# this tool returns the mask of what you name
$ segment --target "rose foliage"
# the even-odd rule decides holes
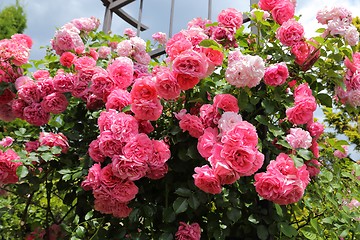
[[[191,20],[186,28],[168,39],[163,33],[153,34],[156,44],[165,47],[166,57],[152,59],[149,54],[153,45],[134,35],[133,31],[127,30],[124,36],[106,34],[98,31],[99,21],[92,17],[73,20],[56,30],[44,59],[28,62],[32,39],[20,33],[0,41],[0,117],[2,127],[0,153],[0,181],[2,200],[0,232],[5,238],[42,239],[307,239],[359,239],[359,185],[360,167],[348,155],[348,142],[323,133],[325,126],[313,117],[317,108],[340,108],[350,116],[358,116],[360,103],[360,53],[354,51],[360,35],[351,23],[351,12],[341,7],[326,8],[317,14],[317,19],[324,27],[318,30],[319,35],[306,39],[303,27],[294,14],[295,2],[262,0],[249,15],[251,31],[243,25],[243,14],[232,8],[223,10],[215,22],[199,18]]]

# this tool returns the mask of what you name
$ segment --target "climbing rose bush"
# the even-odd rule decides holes
[[[242,13],[232,8],[221,11],[215,23],[198,17],[190,21],[187,27],[169,38],[161,32],[152,35],[156,45],[164,48],[165,57],[156,59],[151,58],[152,43],[137,37],[133,29],[126,29],[123,36],[107,34],[97,31],[100,23],[95,17],[75,19],[56,30],[44,60],[28,61],[32,40],[22,33],[0,41],[0,117],[3,130],[0,143],[0,183],[3,206],[15,206],[1,215],[8,236],[24,239],[165,239],[290,238],[308,238],[315,235],[329,238],[349,236],[357,238],[359,182],[360,170],[358,164],[351,165],[351,172],[346,172],[338,160],[349,161],[348,142],[324,134],[325,125],[315,118],[317,108],[343,107],[348,115],[358,115],[360,55],[350,47],[358,43],[350,11],[336,7],[319,11],[316,19],[327,27],[319,31],[321,35],[306,39],[303,27],[294,15],[297,1],[261,0],[251,13]],[[259,31],[258,35],[245,30],[244,22],[249,20]]]

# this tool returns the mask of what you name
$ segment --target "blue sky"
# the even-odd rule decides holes
[[[27,28],[24,32],[33,38],[34,44],[31,54],[31,59],[41,59],[45,54],[45,49],[40,49],[40,46],[49,45],[49,41],[53,36],[56,28],[61,26],[75,18],[95,16],[103,22],[105,8],[100,0],[19,0],[24,7],[27,17]],[[316,20],[316,12],[326,6],[340,5],[348,8],[353,14],[353,16],[360,16],[360,0],[297,0],[296,15],[301,15],[300,21],[304,26],[307,37],[314,36],[317,28],[321,27]],[[146,31],[141,33],[141,37],[145,39],[150,39],[152,34],[159,31],[168,33],[169,29],[170,9],[171,0],[145,0],[144,2],[142,22],[150,28]],[[174,25],[173,34],[186,27],[188,21],[196,17],[207,18],[207,6],[208,0],[175,0],[175,6]],[[216,20],[217,14],[223,9],[231,7],[238,9],[240,11],[249,11],[249,4],[250,0],[213,0],[212,20]],[[113,19],[112,32],[122,35],[124,28],[131,27],[115,15]],[[129,14],[137,18],[140,1],[136,1],[124,8]],[[16,3],[16,0],[0,0],[0,10],[5,6]],[[354,153],[353,158],[359,158],[360,154]],[[317,117],[321,119],[323,114],[317,113]]]

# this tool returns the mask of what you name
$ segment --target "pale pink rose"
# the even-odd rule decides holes
[[[275,6],[271,11],[272,16],[275,21],[276,22],[281,25],[285,22],[294,17],[295,11],[295,6],[288,0],[284,0]]]
[[[133,80],[133,73],[134,69],[133,68],[133,64],[132,60],[126,57],[118,57],[112,62],[108,65],[107,70],[109,74],[109,76],[114,82],[116,87],[120,88],[121,89],[125,89],[131,85]]]
[[[149,165],[149,171],[147,173],[146,177],[153,180],[161,179],[162,178],[167,174],[168,170],[168,166],[165,162],[165,164],[161,166]]]
[[[341,159],[344,158],[346,158],[348,156],[349,152],[349,146],[347,145],[343,145],[340,147],[342,147],[344,151],[336,150],[334,152],[334,156]]]
[[[14,140],[12,137],[8,136],[4,137],[0,142],[0,146],[4,147],[8,147],[11,146]]]
[[[113,115],[112,120],[110,127],[110,131],[112,132],[112,136],[113,138],[122,142],[126,142],[131,141],[131,138],[136,136],[138,134],[138,130],[139,126],[138,127],[138,122],[133,116],[126,114],[122,112],[120,112]]]
[[[134,83],[130,92],[131,97],[132,101],[137,100],[153,100],[157,99],[157,93],[154,80],[149,76],[150,77],[144,77],[136,79]]]
[[[246,86],[251,88],[257,86],[260,82],[263,77],[265,72],[265,65],[263,59],[258,56],[242,55],[239,61],[234,61],[229,64],[226,70],[225,75],[226,80],[232,85],[238,87],[246,87]]]
[[[245,146],[255,148],[258,142],[258,136],[255,128],[253,125],[246,121],[241,121],[236,124],[233,128],[228,131],[222,136],[221,141],[224,145],[227,145],[236,147],[241,146]]]
[[[11,39],[20,44],[25,45],[30,49],[32,47],[33,43],[33,42],[30,36],[29,36],[25,34],[13,34],[11,37]]]
[[[208,39],[209,37],[202,28],[198,27],[193,27],[185,30],[181,30],[181,31],[187,39],[191,42],[193,46],[195,46],[199,45],[200,42],[205,39]]]
[[[117,44],[116,51],[118,55],[118,56],[123,57],[128,57],[132,55],[134,51],[132,45],[131,41],[129,40],[124,40]]]
[[[240,28],[243,22],[243,18],[242,13],[233,8],[227,8],[229,9],[222,10],[219,14],[217,18],[218,23],[223,26],[231,28]]]
[[[193,27],[199,27],[203,29],[205,29],[207,24],[211,24],[211,20],[205,19],[200,18],[202,17],[198,17],[193,19],[188,22],[187,27],[189,29]]]
[[[71,23],[67,23],[55,32],[55,36],[54,37],[51,41],[52,48],[56,51],[57,54],[60,55],[65,52],[73,50],[79,53],[83,52],[83,51],[85,47],[83,42],[79,34],[80,34],[80,30],[76,28],[76,26]]]
[[[152,167],[160,167],[164,165],[170,158],[171,157],[171,153],[169,147],[170,146],[163,141],[161,140],[152,140],[153,146],[154,151],[152,157],[148,159],[148,165]]]
[[[203,135],[201,135],[198,139],[197,148],[200,155],[206,159],[210,157],[212,155],[212,151],[214,146],[217,141],[218,130],[215,128],[206,128],[204,131]]]
[[[136,35],[136,31],[130,28],[126,28],[124,31],[124,35],[127,35],[129,37],[135,37]]]
[[[101,183],[101,165],[99,164],[94,164],[89,170],[88,175],[87,175],[85,180],[81,182],[81,187],[86,191],[92,190],[97,188],[100,187]]]
[[[220,109],[224,111],[225,112],[233,112],[238,113],[239,109],[238,105],[238,101],[237,98],[230,94],[217,94],[214,98],[213,100],[213,104],[215,107]]]
[[[206,77],[207,70],[208,68],[208,64],[206,56],[202,53],[197,52],[193,50],[188,50],[181,53],[174,59],[172,67],[174,72],[176,73],[189,75],[193,77],[202,78]]]
[[[348,96],[347,94],[348,99],[347,100],[350,105],[354,107],[359,107],[360,105],[360,89],[356,89],[358,90],[352,90],[348,91]]]
[[[203,165],[205,166],[195,168],[195,173],[197,174],[193,174],[194,182],[195,185],[200,189],[205,192],[213,194],[217,194],[221,193],[222,190],[219,178],[215,175],[214,170],[207,165]]]
[[[295,104],[295,106],[290,108],[286,110],[286,114],[288,119],[291,123],[299,125],[300,124],[305,124],[313,120],[313,113],[316,109],[316,101],[310,98],[304,98],[304,99]]]
[[[95,17],[91,16],[93,17],[87,18],[82,18],[74,19],[70,22],[73,24],[81,31],[88,32],[96,30],[99,26],[100,24],[100,20]]]
[[[216,127],[220,118],[220,114],[215,106],[210,104],[202,104],[199,110],[199,116],[204,126],[204,128],[211,127]]]
[[[350,23],[352,20],[352,16],[351,12],[347,9],[343,7],[339,6],[335,6],[329,7],[326,6],[326,7],[318,11],[317,14],[316,18],[320,24],[327,24],[329,20],[332,20],[338,18],[342,19],[346,18]]]
[[[310,148],[310,147],[312,144],[312,139],[309,132],[304,130],[300,128],[290,128],[290,133],[286,136],[286,140],[293,149],[303,148],[306,149]]]
[[[275,6],[279,4],[282,0],[259,0],[258,4],[261,9],[267,11],[271,11]]]
[[[75,70],[80,71],[78,70],[82,70],[86,68],[91,68],[96,66],[96,62],[92,57],[84,56],[83,57],[77,58],[75,59],[73,63],[75,67]]]
[[[112,159],[112,169],[115,176],[122,179],[127,179],[131,181],[139,180],[141,178],[145,176],[148,170],[148,165],[143,161],[139,161],[135,159],[129,158],[124,157],[126,156],[120,155],[115,155]]]
[[[356,46],[359,42],[359,33],[357,29],[354,25],[350,25],[345,31],[345,35],[344,36],[345,40],[347,41],[350,46]]]
[[[14,183],[18,182],[18,177],[16,173],[17,168],[21,165],[23,164],[21,162],[16,161],[21,159],[20,158],[16,152],[11,149],[9,149],[4,152],[0,149],[0,185],[2,185]]]
[[[112,109],[114,109],[120,111],[125,107],[129,105],[130,105],[131,101],[130,93],[128,91],[120,89],[115,89],[108,95],[105,106],[107,110]]]
[[[358,70],[356,69],[360,69],[360,52],[354,52],[352,56],[352,60],[351,60],[347,57],[345,57],[345,61],[344,62],[345,66],[349,69],[354,73]]]
[[[73,64],[77,57],[76,55],[71,52],[66,52],[62,53],[60,58],[60,62],[62,66],[70,68]]]
[[[302,25],[299,22],[292,18],[285,22],[277,29],[276,36],[280,41],[283,44],[290,47],[303,40],[304,36],[304,29]]]
[[[135,114],[135,118],[139,119],[140,120],[145,120],[156,121],[161,116],[163,108],[159,99],[155,99],[149,100],[140,99],[132,102],[131,107],[131,111]]]
[[[143,51],[144,52],[135,52],[132,56],[132,57],[136,62],[141,64],[144,65],[149,65],[150,61],[151,61],[151,57],[150,56],[147,52]]]
[[[191,136],[197,138],[198,138],[202,135],[204,131],[204,127],[200,118],[194,115],[189,114],[185,114],[181,119],[179,123],[179,127],[184,131],[182,132],[188,131]]]
[[[324,125],[319,122],[312,122],[307,125],[307,129],[310,133],[311,135],[314,139],[318,139],[324,131]]]
[[[67,109],[68,103],[67,99],[65,95],[61,93],[56,92],[54,93],[53,93],[44,97],[41,103],[41,106],[44,111],[47,112],[55,114],[59,114],[63,112]]]
[[[39,142],[41,146],[45,145],[46,146],[52,147],[56,146],[61,148],[62,149],[62,153],[67,153],[67,152],[69,148],[68,140],[66,136],[64,134],[60,133],[45,132],[41,132],[39,138]]]
[[[180,32],[176,34],[171,38],[167,41],[165,50],[171,60],[173,60],[184,51],[185,51],[192,48],[193,47],[192,43],[188,40],[182,32]]]
[[[96,162],[103,162],[105,160],[106,156],[104,156],[99,147],[99,139],[95,139],[90,143],[88,151],[90,157]]]
[[[178,229],[175,235],[175,239],[178,240],[200,240],[201,236],[201,229],[198,223],[187,224],[183,222],[180,222],[179,225]]]
[[[286,63],[281,63],[273,65],[272,65],[267,68],[266,68],[265,72],[264,79],[265,84],[272,86],[278,86],[284,84],[289,76],[288,67],[287,69]]]
[[[160,97],[165,99],[166,100],[175,99],[179,97],[181,91],[180,86],[177,80],[174,75],[170,70],[170,69],[166,67],[162,67],[156,72],[155,77],[155,87]]]
[[[218,122],[218,127],[220,130],[222,135],[229,131],[230,130],[240,122],[243,121],[241,115],[234,112],[224,112]]]
[[[172,73],[175,77],[181,90],[186,90],[191,89],[196,85],[199,83],[200,79],[201,78],[189,75],[176,72],[172,72]]]
[[[24,120],[25,120],[29,123],[37,126],[41,126],[45,124],[47,124],[50,119],[50,114],[47,112],[45,112],[40,103],[32,103],[32,104],[24,108],[23,114]]]
[[[136,135],[126,143],[122,150],[124,156],[129,159],[135,160],[142,163],[147,163],[152,157],[154,153],[154,147],[152,141],[146,134],[142,133]]]
[[[347,206],[351,209],[360,207],[360,202],[358,200],[354,199],[352,199],[348,204]]]
[[[102,132],[101,132],[98,138],[99,142],[99,148],[101,152],[104,156],[113,157],[114,155],[118,155],[121,154],[122,146],[122,145],[121,141],[114,139],[112,133],[109,131],[104,131]]]
[[[167,41],[167,37],[166,33],[160,32],[156,32],[158,33],[154,33],[152,36],[152,37],[155,41],[159,42],[159,44],[165,45]]]
[[[99,58],[104,59],[108,58],[111,53],[111,48],[107,46],[101,46],[100,48],[99,46],[98,52]]]
[[[308,173],[309,171],[309,176],[312,178],[316,176],[320,173],[320,169],[321,165],[319,161],[315,159],[311,159],[313,160],[307,161],[305,162],[307,169]]]
[[[351,90],[355,90],[360,89],[360,71],[353,74],[351,71],[352,70],[347,70],[345,78],[345,82],[346,88],[348,91]]]

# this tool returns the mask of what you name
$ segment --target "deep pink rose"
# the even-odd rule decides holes
[[[30,82],[27,82],[18,89],[18,97],[20,98],[29,104],[35,103],[39,103],[41,99],[41,94],[37,84],[33,81],[28,81]]]
[[[90,143],[88,151],[90,157],[96,162],[102,162],[104,161],[106,157],[102,152],[99,147],[99,143],[100,143],[99,139],[95,139]]]
[[[224,161],[216,161],[212,167],[214,170],[214,174],[219,178],[220,182],[221,185],[228,184],[232,184],[240,178],[240,175],[234,170]]]
[[[23,115],[25,120],[29,123],[37,126],[41,126],[47,123],[50,119],[50,114],[47,112],[45,112],[40,103],[34,103],[24,108]]]
[[[276,36],[280,41],[283,44],[290,47],[303,40],[304,36],[304,29],[302,25],[297,21],[294,19],[289,19],[289,20],[283,23],[281,27],[279,27],[276,33]]]
[[[152,158],[154,151],[153,144],[151,140],[146,134],[142,133],[135,135],[132,139],[129,139],[129,141],[123,148],[122,152],[125,157],[130,159],[135,160],[141,163],[146,163]]]
[[[208,59],[209,66],[220,66],[222,63],[224,58],[224,54],[221,51],[210,48],[205,48],[204,46],[201,50],[205,55]]]
[[[155,99],[149,100],[140,99],[132,102],[131,107],[131,111],[135,114],[135,118],[139,119],[140,120],[145,120],[156,121],[161,116],[163,108],[159,99]]]
[[[295,106],[290,108],[286,110],[286,114],[287,116],[289,121],[294,124],[305,124],[313,120],[313,113],[316,109],[316,103],[313,99],[309,98],[304,98],[304,99],[298,102]]]
[[[208,104],[204,104],[200,107],[199,112],[199,116],[204,126],[204,128],[211,127],[216,127],[217,124],[219,119],[220,119],[220,114],[218,110],[214,105]]]
[[[74,90],[77,77],[76,75],[69,73],[58,73],[54,76],[53,81],[54,89],[58,91],[63,93],[66,92],[70,92]]]
[[[206,128],[204,131],[203,135],[202,135],[198,138],[197,149],[201,156],[207,159],[208,158],[212,155],[212,150],[214,146],[217,141],[218,130],[215,128]]]
[[[81,183],[81,187],[86,191],[95,189],[99,187],[100,187],[101,181],[100,182],[101,176],[101,168],[100,164],[94,164],[89,170],[88,175],[87,175],[85,180]]]
[[[25,143],[25,150],[28,152],[33,152],[37,150],[40,145],[40,142],[37,140],[33,141],[30,141]]]
[[[15,120],[17,116],[13,111],[12,107],[12,103],[15,101],[13,101],[9,103],[1,106],[0,111],[0,120],[7,122],[9,122]]]
[[[155,180],[160,179],[164,177],[168,171],[168,166],[165,162],[165,164],[161,166],[157,166],[153,165],[154,166],[149,165],[149,171],[147,173],[146,177],[150,179]]]
[[[171,38],[167,41],[165,50],[171,60],[173,60],[184,51],[185,51],[192,48],[192,44],[185,36],[182,32],[180,32],[176,34]]]
[[[258,5],[261,9],[266,11],[270,11],[277,5],[282,1],[280,0],[259,0]]]
[[[154,149],[152,157],[148,159],[148,162],[149,166],[156,167],[160,167],[164,165],[170,158],[171,157],[171,153],[169,147],[170,146],[163,141],[161,140],[152,140],[153,145],[153,149]]]
[[[60,133],[45,132],[41,132],[39,138],[40,145],[43,145],[47,146],[52,147],[56,146],[61,148],[62,149],[62,153],[67,153],[67,152],[69,148],[68,140],[66,136],[64,134]]]
[[[154,131],[155,130],[150,121],[148,120],[136,120],[138,121],[139,129],[139,133],[143,133],[148,134]]]
[[[252,175],[248,173],[253,167],[256,157],[257,149],[249,147],[245,147],[239,146],[237,147],[229,145],[224,145],[224,146],[221,152],[221,157],[223,157],[226,163],[241,176],[245,176]]]
[[[202,135],[204,131],[204,127],[202,123],[200,118],[194,115],[189,114],[185,114],[182,118],[179,123],[179,127],[184,131],[182,132],[188,131],[191,136],[197,138],[198,138]]]
[[[271,201],[275,201],[281,197],[283,191],[285,178],[282,174],[277,173],[277,174],[267,172],[263,172],[261,173],[256,173],[254,177],[255,181],[254,185],[257,193],[262,197],[266,199]]]
[[[316,139],[313,139],[312,144],[310,148],[310,149],[312,152],[315,158],[319,158],[319,146],[317,142],[316,143]]]
[[[165,67],[162,67],[156,72],[155,77],[155,86],[158,93],[160,97],[164,98],[166,100],[173,99],[177,99],[175,98],[179,97],[181,91],[180,86],[177,80],[172,72],[170,72],[169,68]]]
[[[112,109],[114,109],[120,111],[125,107],[129,105],[130,105],[131,101],[130,93],[128,91],[120,89],[114,89],[108,96],[105,105],[107,110]]]
[[[111,164],[107,164],[103,169],[102,167],[100,176],[101,184],[100,188],[93,190],[99,190],[100,192],[104,190],[105,190],[107,195],[111,194],[110,193],[110,189],[114,188],[114,187],[122,181],[123,180],[119,178],[114,175]],[[97,197],[95,191],[93,191],[95,198]]]
[[[148,170],[148,167],[146,162],[137,160],[132,158],[126,158],[125,156],[121,155],[115,155],[112,159],[112,169],[115,176],[122,179],[127,179],[131,181],[139,180],[141,178],[145,176]]]
[[[199,83],[200,79],[199,77],[193,76],[186,74],[184,74],[176,72],[172,72],[172,73],[175,77],[178,83],[181,90],[186,90],[191,89],[196,85]]]
[[[238,113],[239,109],[238,105],[238,101],[237,98],[230,94],[217,94],[214,98],[213,100],[213,104],[215,107],[220,109],[224,111],[225,112],[233,112]]]
[[[174,72],[176,73],[188,75],[199,78],[204,78],[206,75],[208,67],[207,57],[202,53],[197,52],[193,50],[189,50],[185,51],[180,54],[174,59],[172,67]]]
[[[65,52],[61,54],[60,60],[61,66],[62,64],[65,68],[66,67],[70,68],[73,64],[77,57],[76,56],[76,55],[70,52]]]
[[[267,68],[266,68],[265,72],[264,79],[265,84],[272,86],[279,86],[285,83],[289,75],[288,69],[285,63],[280,63],[278,64],[272,65]]]
[[[104,131],[102,132],[101,132],[98,138],[99,142],[99,148],[102,154],[105,156],[111,157],[115,155],[121,154],[122,145],[121,141],[115,139],[112,134],[111,131]]]
[[[315,159],[311,159],[313,160],[307,161],[305,162],[307,169],[308,173],[309,171],[309,175],[310,177],[314,177],[316,176],[320,173],[320,169],[321,165],[319,161]]]
[[[111,79],[106,71],[102,72],[100,72],[92,76],[91,82],[91,86],[90,88],[92,92],[101,98],[105,101],[110,93],[112,92],[115,87],[115,85],[112,79]]]
[[[319,122],[312,122],[307,125],[307,129],[310,133],[311,135],[314,139],[318,139],[324,131],[324,125]]]
[[[157,98],[157,93],[155,85],[155,83],[151,77],[143,77],[135,80],[135,81],[130,92],[131,97],[132,101],[137,100],[156,100]]]
[[[117,140],[121,142],[127,142],[131,141],[131,138],[137,135],[139,126],[138,125],[138,121],[132,116],[121,112],[114,114],[112,118],[112,122],[110,128],[111,133],[112,131],[112,137]]]
[[[218,23],[223,26],[231,28],[240,28],[243,22],[243,18],[242,13],[233,8],[227,8],[229,9],[222,10],[219,14],[217,18]]]
[[[114,82],[116,87],[120,88],[121,89],[125,89],[131,85],[133,80],[133,75],[134,69],[132,60],[126,57],[118,57],[112,62],[108,65],[107,70],[109,74],[109,76]]]
[[[309,98],[313,99],[312,91],[308,85],[309,84],[305,83],[301,84],[295,88],[294,95],[295,104],[300,101],[304,99],[305,98]]]
[[[354,53],[353,53],[352,57],[352,61],[347,57],[345,57],[344,63],[346,67],[352,71],[354,74],[359,68],[360,70],[360,52],[356,52]]]
[[[67,99],[64,94],[56,92],[54,93],[53,93],[44,97],[41,103],[41,106],[45,112],[49,112],[55,114],[59,114],[63,112],[67,109],[68,103]]]
[[[194,223],[190,225],[180,221],[178,229],[175,235],[175,239],[178,240],[200,240],[201,236],[201,229],[198,223]]]
[[[221,193],[222,190],[219,178],[215,175],[214,170],[207,165],[205,165],[201,167],[196,167],[195,170],[196,174],[193,174],[194,181],[195,185],[203,191],[209,193],[213,194],[217,194]]]
[[[11,149],[9,149],[4,152],[0,150],[0,185],[15,183],[18,181],[18,177],[16,173],[17,168],[23,163],[19,162],[13,162],[20,159],[16,152]]]
[[[16,94],[8,88],[7,88],[5,89],[4,89],[0,95],[0,105],[4,105],[10,102],[15,98]]]
[[[271,12],[273,18],[277,23],[281,25],[285,22],[294,17],[295,12],[295,8],[293,3],[292,3],[288,0],[283,0],[283,1],[276,5],[271,11]]]
[[[123,203],[116,201],[116,203],[114,204],[112,204],[112,214],[117,218],[125,218],[129,216],[132,210],[132,208],[129,208],[127,204],[128,203]]]
[[[111,189],[110,194],[111,192],[111,197],[122,203],[126,203],[130,201],[135,198],[135,197],[138,192],[138,188],[133,181],[126,180],[122,180],[122,181],[118,183]]]

